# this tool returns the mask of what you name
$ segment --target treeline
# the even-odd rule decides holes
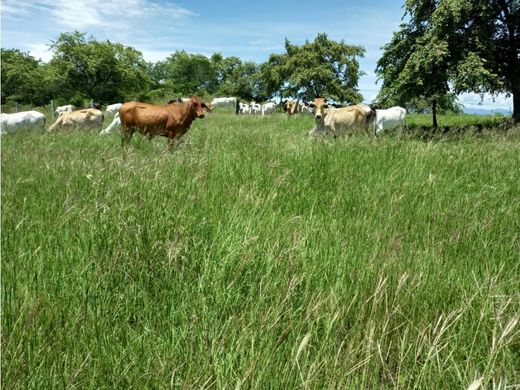
[[[360,73],[358,59],[364,52],[364,48],[330,40],[326,34],[319,34],[314,41],[298,46],[286,41],[286,54],[272,54],[266,63],[259,64],[236,57],[225,57],[220,53],[215,53],[210,57],[177,50],[164,60],[153,63],[144,61],[142,53],[131,47],[109,41],[101,41],[77,31],[61,34],[50,46],[53,56],[49,63],[43,63],[27,53],[12,49],[2,49],[2,104],[17,103],[39,106],[46,104],[52,99],[59,103],[65,102],[80,106],[91,99],[104,104],[135,99],[145,101],[159,98],[195,94],[204,96],[211,95],[236,96],[246,100],[264,101],[273,96],[295,96],[309,100],[316,96],[326,96],[344,102],[354,103],[363,99],[357,88]]]
[[[361,74],[358,61],[365,53],[364,47],[331,40],[323,33],[299,46],[285,40],[285,53],[270,55],[266,62],[259,64],[216,53],[209,58],[202,55],[176,51],[163,61],[148,63],[136,49],[108,41],[100,41],[79,32],[61,34],[51,46],[53,57],[48,63],[42,63],[27,53],[2,48],[2,103],[17,101],[22,104],[43,105],[53,99],[78,105],[89,98],[104,103],[133,99],[146,100],[190,94],[235,96],[247,100],[263,101],[273,96],[294,97],[310,100],[319,95],[346,104],[357,103],[363,100],[357,85]],[[520,6],[518,1],[492,0],[464,2],[457,0],[407,0],[404,6],[406,19],[383,49],[375,71],[381,82],[381,90],[375,103],[384,106],[398,105],[417,111],[431,111],[436,128],[435,111],[458,111],[456,96],[464,92],[513,94],[513,117],[520,121]]]

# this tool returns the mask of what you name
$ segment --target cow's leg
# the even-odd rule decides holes
[[[168,143],[168,150],[170,151],[174,148],[175,144],[176,135],[174,131],[173,130],[169,130],[167,131]]]
[[[173,150],[177,140],[177,138],[172,136],[173,137],[168,137],[168,149],[169,151]]]
[[[179,128],[175,128],[167,132],[168,140],[168,144],[169,150],[173,149],[174,146],[183,143],[186,139],[182,136],[184,135],[186,131],[181,131],[183,130]]]
[[[126,145],[128,145],[130,141],[133,134],[133,129],[125,128],[126,127],[121,127],[121,135],[122,133],[121,146],[123,147]]]
[[[401,139],[403,136],[403,134],[405,127],[406,124],[403,122],[401,123],[400,123],[397,129],[398,131],[398,139]]]

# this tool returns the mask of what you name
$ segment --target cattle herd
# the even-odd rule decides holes
[[[73,105],[58,106],[55,111],[57,118],[47,131],[86,128],[101,130],[99,134],[109,134],[120,127],[123,146],[129,142],[134,132],[138,132],[150,138],[157,135],[167,137],[170,146],[187,132],[193,120],[204,117],[205,113],[221,107],[232,107],[237,115],[256,114],[263,116],[274,113],[279,109],[284,111],[290,116],[301,113],[315,116],[315,126],[307,133],[311,136],[338,136],[345,133],[361,130],[376,134],[396,128],[402,129],[405,124],[406,110],[398,106],[380,110],[364,104],[358,104],[344,107],[338,104],[328,102],[323,98],[315,98],[313,102],[306,102],[302,100],[285,100],[278,103],[271,101],[261,104],[255,102],[245,103],[234,97],[226,97],[214,98],[210,104],[203,103],[197,95],[189,98],[178,98],[161,105],[137,102],[117,103],[106,106],[105,114],[114,116],[109,126],[102,130],[104,116],[100,106],[95,105],[90,108],[75,110]],[[1,134],[12,133],[22,129],[30,129],[45,130],[46,116],[37,111],[26,111],[12,114],[1,113]]]

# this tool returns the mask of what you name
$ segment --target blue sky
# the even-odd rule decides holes
[[[285,38],[296,44],[302,44],[306,39],[313,40],[317,33],[324,32],[332,39],[363,46],[366,50],[365,57],[360,60],[360,68],[367,74],[360,79],[359,88],[367,103],[376,96],[379,89],[374,72],[377,60],[382,54],[381,47],[390,40],[393,31],[397,30],[403,15],[403,0],[368,0],[364,2],[329,0],[321,3],[314,1],[249,1],[225,0],[201,1],[124,0],[2,0],[1,47],[27,51],[46,62],[53,55],[48,49],[48,44],[61,33],[79,30],[100,40],[107,39],[134,47],[142,52],[147,61],[155,61],[163,59],[176,50],[181,49],[191,53],[200,53],[208,56],[217,51],[226,56],[236,56],[244,60],[263,62],[267,60],[270,53],[282,53]],[[512,99],[501,95],[494,98],[486,96],[482,105],[477,94],[466,94],[459,99],[466,107],[512,109]]]

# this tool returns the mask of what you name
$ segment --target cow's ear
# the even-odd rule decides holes
[[[325,108],[329,108],[329,105],[327,103],[322,106]]]
[[[308,107],[315,108],[316,104],[315,106],[315,103],[312,102],[308,104]]]

